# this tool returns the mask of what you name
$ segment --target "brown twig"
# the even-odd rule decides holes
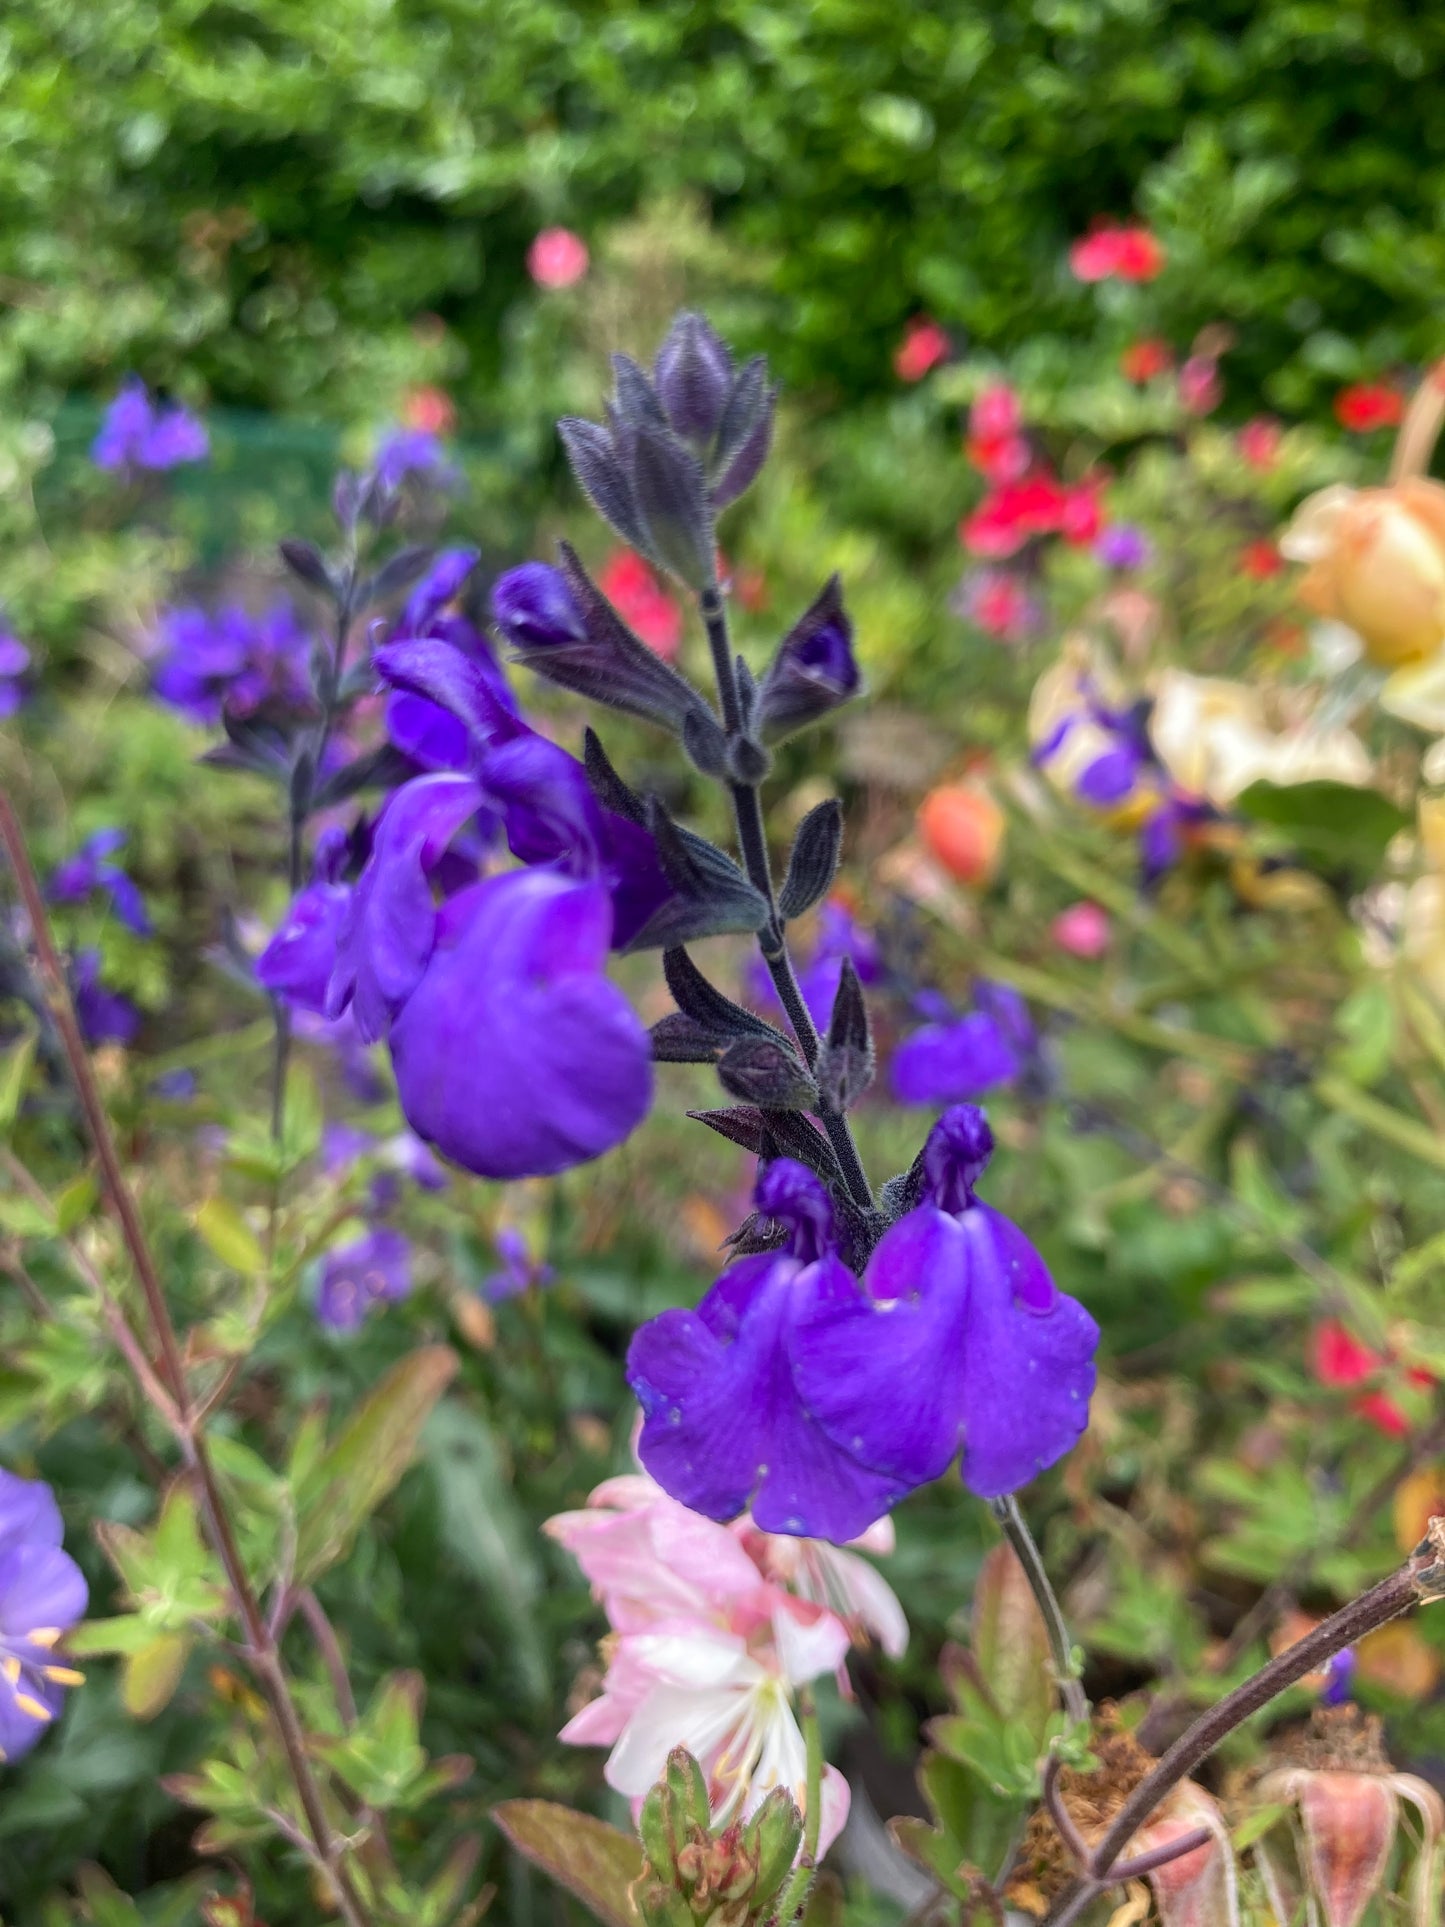
[[[369,1919],[345,1864],[343,1847],[333,1832],[307,1751],[305,1735],[276,1646],[242,1560],[202,1430],[193,1411],[181,1347],[135,1200],[127,1181],[71,999],[43,898],[11,800],[0,792],[0,834],[28,916],[42,983],[101,1170],[106,1197],[118,1224],[144,1297],[170,1409],[165,1412],[198,1492],[207,1533],[221,1563],[245,1637],[245,1658],[269,1705],[311,1839],[347,1927],[369,1927]]]

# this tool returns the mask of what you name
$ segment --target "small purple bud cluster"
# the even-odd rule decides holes
[[[90,453],[97,467],[112,472],[163,471],[185,464],[204,460],[209,452],[209,438],[203,423],[181,405],[156,403],[139,377],[128,376],[106,411]]]

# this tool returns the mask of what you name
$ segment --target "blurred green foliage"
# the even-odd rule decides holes
[[[456,382],[470,426],[504,418],[506,334],[528,289],[523,254],[538,228],[560,220],[591,238],[661,187],[706,196],[723,230],[773,261],[768,300],[743,346],[768,348],[790,382],[860,396],[890,384],[889,354],[905,317],[922,308],[990,351],[1029,335],[1087,335],[1099,301],[1184,340],[1206,321],[1238,327],[1240,388],[1309,411],[1339,382],[1434,352],[1445,277],[1439,222],[1445,142],[1434,103],[1445,64],[1445,19],[1399,0],[981,0],[941,8],[915,0],[814,0],[804,8],[737,0],[341,0],[316,8],[285,0],[16,0],[0,25],[0,388],[105,389],[128,366],[188,394],[300,413],[363,413],[403,380],[443,375]],[[1146,217],[1170,250],[1165,275],[1149,290],[1095,293],[1070,278],[1065,249],[1099,215]],[[440,316],[444,334],[412,329],[421,314]]]

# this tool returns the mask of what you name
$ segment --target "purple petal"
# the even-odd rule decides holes
[[[318,1014],[324,1013],[327,987],[337,962],[340,935],[354,894],[349,886],[317,883],[305,887],[295,898],[286,917],[256,961],[256,979],[268,990],[285,996],[293,1003]]]
[[[437,919],[435,951],[392,1028],[391,1042],[401,1105],[411,1127],[444,1155],[476,1174],[497,1178],[551,1175],[612,1149],[639,1124],[651,1101],[652,1077],[649,1036],[624,996],[601,975],[611,931],[611,910],[604,888],[544,869],[492,877],[447,902]]]
[[[935,1106],[975,1097],[1018,1075],[1020,1059],[994,1020],[982,1012],[974,1012],[952,1023],[927,1025],[903,1041],[895,1053],[890,1071],[894,1095],[900,1103]]]
[[[1041,1257],[1020,1229],[990,1207],[976,1203],[958,1220],[969,1249],[969,1298],[963,1384],[964,1482],[981,1497],[992,1498],[1015,1490],[1070,1451],[1085,1429],[1095,1380],[1094,1357],[1100,1330],[1083,1305],[1055,1288]]]
[[[23,1542],[0,1555],[0,1640],[11,1640],[48,1628],[68,1629],[84,1615],[88,1601],[88,1586],[76,1562],[58,1546]]]
[[[0,1468],[0,1556],[19,1543],[60,1546],[63,1535],[61,1515],[50,1486],[40,1480],[28,1480]]]

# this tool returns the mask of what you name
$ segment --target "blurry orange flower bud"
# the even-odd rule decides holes
[[[939,785],[927,795],[917,814],[920,834],[929,853],[953,878],[976,887],[988,883],[996,872],[1006,824],[1002,810],[990,794],[978,785],[965,783]]]
[[[1280,543],[1281,554],[1309,566],[1298,591],[1306,606],[1357,631],[1371,660],[1387,669],[1433,656],[1445,639],[1445,485],[1414,476],[1390,488],[1355,490],[1338,484],[1313,495],[1301,505]]]

